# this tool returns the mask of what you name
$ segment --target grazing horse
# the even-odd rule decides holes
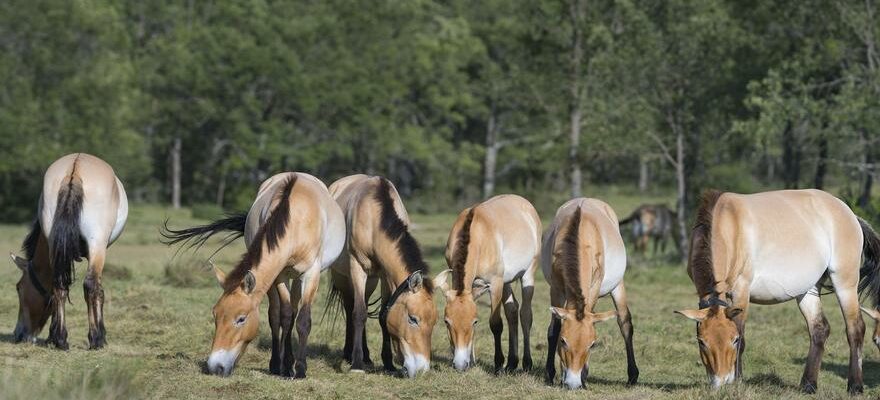
[[[801,383],[802,390],[812,394],[817,388],[817,377],[830,327],[821,309],[820,292],[823,288],[833,289],[843,314],[850,351],[848,390],[851,394],[863,391],[862,350],[865,328],[859,310],[859,293],[871,295],[875,309],[880,295],[880,239],[868,224],[859,218],[841,201],[828,193],[817,190],[784,190],[746,195],[713,191],[704,194],[692,233],[687,270],[700,296],[699,309],[677,312],[697,322],[697,341],[710,383],[716,387],[742,377],[742,355],[745,348],[745,324],[749,303],[776,304],[795,299],[806,321],[810,337],[810,347]]]
[[[69,287],[74,278],[74,263],[84,257],[88,259],[89,265],[83,284],[85,301],[88,309],[89,330],[88,337],[90,350],[102,348],[106,343],[103,313],[104,293],[102,278],[107,249],[120,235],[126,223],[128,206],[125,190],[109,164],[94,156],[83,153],[74,153],[60,158],[49,167],[45,174],[37,216],[22,246],[27,258],[11,255],[14,262],[22,271],[22,276],[17,285],[20,305],[18,322],[13,335],[16,342],[35,341],[51,314],[52,318],[48,342],[63,350],[69,349],[65,319],[65,303],[68,299]]]
[[[626,268],[626,250],[618,228],[616,215],[609,205],[597,199],[577,198],[567,202],[560,207],[544,238],[542,249],[542,271],[551,288],[551,311],[553,315],[548,331],[548,351],[546,367],[546,381],[552,383],[556,374],[554,362],[557,350],[563,367],[563,382],[569,389],[576,389],[584,385],[588,375],[590,350],[596,343],[596,332],[594,324],[616,316],[621,333],[625,341],[628,369],[628,384],[635,384],[638,379],[639,371],[636,365],[632,340],[633,330],[623,279]],[[610,294],[617,311],[593,313],[593,309],[599,297]]]
[[[445,321],[454,355],[453,366],[461,372],[474,363],[474,333],[477,320],[476,298],[488,291],[491,297],[490,328],[494,336],[495,352],[494,364],[496,373],[501,371],[504,358],[501,346],[501,336],[503,329],[501,314],[502,303],[509,328],[509,358],[505,369],[512,372],[517,366],[517,323],[518,311],[523,332],[523,368],[528,371],[532,365],[530,350],[530,333],[532,322],[531,303],[534,291],[534,276],[539,260],[541,232],[541,222],[533,206],[524,198],[514,195],[499,195],[460,212],[449,236],[445,254],[446,260],[451,269],[441,272],[434,280],[435,286],[442,289],[446,296]],[[520,309],[512,289],[512,281],[521,280],[523,305]],[[447,284],[448,275],[452,275],[451,290]]]
[[[316,178],[308,174],[298,172],[279,174],[271,177],[261,185],[258,195],[245,219],[240,214],[206,225],[177,231],[168,229],[163,234],[170,244],[192,241],[202,245],[210,236],[223,231],[243,232],[248,246],[241,260],[231,273],[226,275],[218,268],[214,268],[224,292],[214,307],[215,333],[207,367],[211,374],[229,376],[249,343],[256,337],[259,324],[258,310],[264,294],[270,297],[269,316],[273,339],[273,348],[269,371],[300,379],[306,376],[306,348],[311,327],[311,307],[316,297],[320,275],[341,253],[345,237],[345,223],[340,208],[330,196],[326,186]],[[295,359],[292,353],[291,333],[295,322],[299,341]]]
[[[664,253],[668,242],[671,237],[675,244],[677,249],[679,248],[677,235],[675,235],[675,213],[663,204],[643,204],[636,209],[626,218],[619,222],[620,227],[630,224],[632,224],[632,233],[635,240],[635,250],[641,254],[645,254],[647,250],[649,241],[653,238],[653,254]]]
[[[351,371],[362,371],[365,364],[371,364],[366,341],[367,300],[380,279],[382,286],[382,304],[379,315],[383,338],[382,357],[385,370],[394,371],[391,342],[409,377],[429,369],[431,357],[431,335],[437,319],[437,313],[433,299],[433,284],[428,277],[428,267],[423,258],[418,244],[409,231],[409,217],[395,187],[386,178],[363,175],[353,175],[338,180],[330,185],[330,192],[339,204],[346,217],[347,236],[343,254],[331,267],[333,286],[330,296],[341,299],[346,318],[346,333],[344,356],[351,364]]]

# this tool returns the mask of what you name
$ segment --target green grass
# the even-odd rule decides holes
[[[803,320],[794,303],[772,306],[753,306],[747,327],[748,348],[745,357],[745,382],[715,392],[708,388],[694,338],[694,324],[672,313],[676,309],[695,306],[697,298],[681,264],[633,256],[625,279],[634,316],[636,357],[642,374],[638,386],[626,387],[626,366],[622,339],[614,322],[599,324],[599,344],[592,355],[587,389],[570,391],[543,385],[543,361],[546,356],[546,330],[549,320],[547,284],[539,276],[534,307],[535,319],[531,337],[536,371],[497,376],[490,373],[493,347],[487,323],[479,324],[476,347],[479,367],[462,374],[451,369],[447,335],[442,322],[435,327],[433,342],[434,361],[430,372],[408,381],[379,373],[349,374],[341,358],[344,331],[341,322],[320,321],[328,282],[323,280],[311,336],[308,379],[294,382],[268,375],[268,329],[264,310],[260,337],[246,352],[233,376],[224,379],[201,373],[210,345],[213,327],[210,309],[219,294],[211,273],[198,267],[198,261],[170,261],[174,252],[158,243],[157,228],[166,217],[177,227],[198,223],[187,210],[173,211],[134,204],[125,233],[110,250],[108,272],[105,281],[108,346],[100,351],[87,351],[87,320],[79,283],[72,292],[68,315],[71,350],[65,353],[38,345],[10,343],[18,308],[14,285],[20,274],[10,261],[0,272],[0,398],[292,398],[333,398],[350,399],[383,398],[517,399],[528,398],[607,398],[630,399],[653,398],[801,398],[797,388],[809,342]],[[819,382],[819,398],[848,398],[845,391],[848,350],[841,315],[832,295],[827,297],[824,306],[832,328]],[[434,271],[444,270],[443,249],[454,215],[413,215],[414,232],[422,244]],[[864,364],[867,399],[880,397],[880,364],[876,348],[867,341]],[[26,226],[0,226],[0,249],[16,250],[26,231]],[[612,191],[604,197],[624,216],[642,200]],[[228,270],[244,248],[239,242],[217,255],[217,265]],[[368,321],[369,342],[374,361],[379,362],[379,328],[375,320]],[[598,310],[611,309],[610,299],[601,299]],[[488,307],[481,305],[481,321],[488,321]],[[80,263],[77,277],[81,277],[85,267]],[[545,219],[553,215],[542,209]]]

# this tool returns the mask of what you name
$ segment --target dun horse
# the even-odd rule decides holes
[[[620,227],[631,224],[632,233],[635,240],[635,250],[643,254],[647,252],[648,244],[653,237],[653,254],[665,252],[666,246],[671,237],[674,242],[676,249],[678,249],[678,238],[675,232],[675,213],[663,204],[643,204],[636,209],[626,218],[619,222]]]
[[[848,392],[858,393],[863,391],[862,349],[865,327],[859,312],[859,293],[870,295],[875,309],[880,295],[880,239],[868,224],[859,218],[841,201],[829,194],[818,190],[788,190],[745,195],[730,193],[710,192],[704,195],[692,233],[688,270],[699,295],[699,309],[678,312],[697,322],[697,341],[710,383],[716,387],[741,378],[745,345],[745,324],[749,303],[775,304],[795,299],[806,321],[810,336],[810,347],[801,383],[802,390],[815,393],[825,342],[831,329],[821,309],[820,290],[830,287],[836,294],[845,322],[850,351],[848,381]]]
[[[433,287],[428,275],[428,267],[424,261],[417,242],[408,230],[409,218],[395,187],[385,178],[354,174],[332,183],[329,190],[341,207],[346,217],[347,236],[344,252],[332,266],[333,289],[330,297],[340,296],[346,317],[346,333],[344,357],[351,362],[351,371],[361,371],[371,363],[366,341],[367,300],[380,279],[382,288],[382,304],[378,315],[383,337],[382,360],[386,370],[394,371],[392,344],[409,377],[429,369],[431,357],[431,336],[437,317],[433,296]]]
[[[628,369],[628,384],[637,383],[639,372],[635,360],[632,340],[633,330],[623,279],[626,266],[626,250],[618,228],[616,213],[605,203],[595,199],[578,198],[568,201],[559,208],[552,224],[545,235],[542,250],[542,267],[544,275],[551,287],[551,311],[553,315],[548,331],[547,382],[552,383],[555,377],[555,360],[557,350],[563,369],[562,381],[570,389],[579,388],[584,384],[588,375],[590,351],[596,343],[596,332],[594,324],[615,317],[625,341]],[[617,311],[597,313],[592,312],[598,299],[610,293]]]
[[[532,323],[531,303],[534,291],[534,276],[539,260],[541,229],[541,222],[533,206],[524,198],[514,195],[502,195],[494,197],[461,212],[456,221],[450,234],[445,255],[451,270],[444,271],[435,278],[435,285],[445,291],[446,299],[445,320],[454,354],[453,365],[458,370],[465,370],[474,363],[474,331],[478,320],[475,299],[488,290],[491,304],[490,328],[494,336],[495,350],[494,364],[496,373],[501,370],[504,359],[501,343],[502,325],[501,314],[502,304],[509,328],[509,356],[506,370],[511,371],[517,369],[517,323],[518,311],[523,333],[523,368],[528,371],[532,365],[530,350],[530,331]],[[512,281],[521,280],[523,304],[521,310],[512,291]],[[449,274],[452,275],[450,291],[447,282]]]
[[[227,275],[215,268],[223,293],[213,309],[215,332],[210,356],[207,362],[208,371],[214,375],[229,376],[250,342],[256,337],[259,324],[258,309],[264,295],[268,294],[270,299],[269,316],[273,339],[273,348],[269,371],[303,379],[306,375],[306,348],[311,327],[311,307],[316,297],[320,275],[341,253],[345,237],[345,223],[340,208],[330,196],[326,186],[316,178],[304,173],[284,173],[273,176],[262,184],[255,201],[245,219],[240,214],[208,225],[176,231],[167,229],[164,233],[170,244],[191,241],[202,245],[211,235],[227,230],[243,232],[248,245],[247,251],[232,272]],[[298,338],[298,347],[294,360],[291,341],[291,333],[295,322]]]
[[[74,262],[87,257],[89,264],[83,284],[88,313],[89,327],[89,349],[101,349],[106,343],[103,312],[104,294],[102,276],[107,249],[120,235],[126,223],[128,206],[125,190],[110,165],[97,157],[83,153],[65,155],[53,163],[45,173],[37,217],[23,244],[24,258],[12,255],[12,259],[23,273],[17,285],[20,306],[18,320],[13,337],[16,342],[35,341],[50,316],[52,317],[48,342],[63,350],[69,349],[65,319],[65,303],[68,299],[70,286],[74,278]]]

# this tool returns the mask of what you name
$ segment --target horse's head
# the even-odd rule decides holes
[[[425,282],[420,272],[415,272],[404,282],[400,285],[390,299],[388,308],[380,314],[396,348],[403,359],[403,364],[409,377],[413,377],[419,372],[426,371],[430,368],[431,352],[431,338],[434,326],[437,320],[437,313],[433,299],[431,282]]]
[[[17,324],[14,331],[13,338],[15,342],[29,341],[34,342],[46,323],[51,313],[49,306],[50,292],[40,283],[32,261],[11,254],[12,260],[21,271],[22,275],[16,286],[19,299],[19,314]]]
[[[860,307],[862,311],[876,322],[874,332],[872,336],[872,340],[880,350],[880,312],[875,308]]]
[[[229,288],[226,284],[226,275],[216,267],[214,269],[221,286],[227,286],[219,299],[213,308],[213,314],[215,322],[215,331],[211,353],[207,362],[208,373],[225,377],[231,374],[238,360],[244,352],[247,346],[257,335],[259,324],[258,310],[260,302],[260,296],[253,294],[256,283],[254,275],[250,272],[246,273],[240,284]]]
[[[594,324],[616,317],[616,311],[597,313],[584,313],[581,318],[577,318],[577,311],[555,307],[551,307],[551,311],[555,317],[561,320],[561,325],[557,350],[560,359],[563,366],[563,382],[570,389],[575,389],[583,386],[582,372],[589,364],[590,351],[596,343],[597,336]]]
[[[439,274],[434,280],[435,286],[445,291],[446,301],[444,320],[448,330],[450,343],[453,351],[453,366],[460,371],[464,371],[473,364],[473,347],[475,326],[478,322],[476,305],[475,300],[489,289],[489,284],[480,279],[475,280],[471,291],[447,290],[446,278],[452,270],[447,270]]]
[[[740,342],[739,332],[733,319],[743,311],[739,308],[733,308],[716,305],[696,310],[685,310],[676,312],[697,322],[697,339],[702,361],[706,369],[708,378],[711,385],[716,388],[734,381],[736,360]]]

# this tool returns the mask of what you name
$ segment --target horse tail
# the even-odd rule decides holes
[[[619,226],[621,227],[632,222],[637,218],[641,207],[634,211],[628,216],[622,220],[619,221]]]
[[[62,184],[58,194],[56,208],[49,236],[51,264],[53,269],[53,287],[67,291],[74,278],[75,272],[74,262],[80,260],[86,250],[80,230],[80,221],[84,198],[82,184],[82,180],[76,172],[76,163],[66,181]]]
[[[858,218],[864,238],[862,256],[862,265],[860,269],[860,280],[858,288],[859,293],[870,296],[873,308],[880,308],[880,235],[872,228],[870,224],[861,218]]]
[[[224,218],[215,221],[208,224],[177,230],[172,229],[168,227],[168,219],[166,219],[159,234],[164,238],[159,241],[166,245],[170,246],[181,244],[181,247],[177,250],[194,248],[198,251],[210,238],[219,233],[223,232],[227,232],[222,244],[215,252],[215,253],[222,249],[244,235],[245,227],[247,218],[247,214],[242,212],[229,214]]]

